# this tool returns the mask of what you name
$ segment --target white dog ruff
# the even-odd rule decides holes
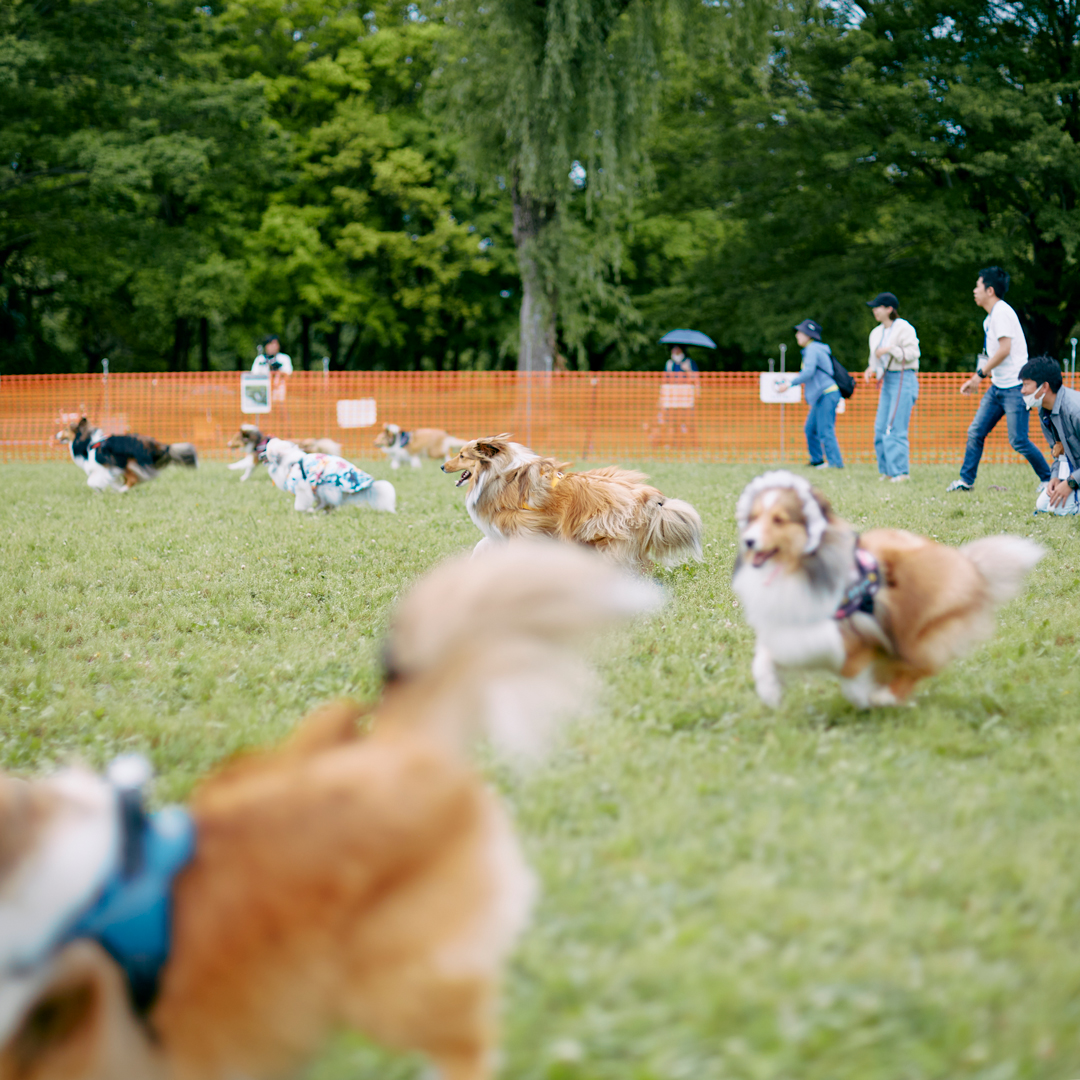
[[[808,539],[804,549],[805,554],[813,553],[819,546],[828,524],[818,502],[814,497],[810,483],[804,478],[786,470],[778,470],[763,474],[750,482],[739,497],[736,508],[736,517],[740,533],[746,528],[754,501],[761,492],[777,488],[791,488],[799,496],[806,524]]]

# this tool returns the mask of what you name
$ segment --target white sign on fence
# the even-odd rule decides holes
[[[373,426],[377,420],[376,399],[370,399],[338,400],[336,404],[338,426],[342,428],[356,428]]]
[[[788,381],[791,376],[787,374],[768,372],[759,372],[760,382],[760,402],[765,403],[793,404],[801,402],[801,385],[795,386],[783,391],[777,390],[777,384]]]
[[[245,372],[241,374],[241,412],[247,414],[269,413],[271,409],[271,387],[270,372]]]

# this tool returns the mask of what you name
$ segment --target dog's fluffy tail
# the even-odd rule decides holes
[[[1045,549],[1032,541],[1018,536],[1002,534],[982,538],[962,546],[959,550],[973,563],[987,583],[993,603],[997,605],[1003,604],[1014,598],[1020,591],[1026,576],[1045,554]]]
[[[198,458],[197,451],[194,445],[189,443],[175,443],[168,446],[168,457],[169,461],[194,468],[198,466]]]
[[[647,529],[645,550],[652,559],[666,567],[673,567],[692,559],[699,562],[703,559],[701,540],[702,522],[697,510],[685,501],[666,498],[651,505],[652,512]]]
[[[621,571],[593,553],[573,545],[534,540],[519,540],[490,549],[483,559],[460,558],[443,563],[417,585],[396,609],[386,646],[389,714],[408,724],[422,723],[440,737],[459,746],[483,731],[510,757],[527,758],[544,749],[552,722],[569,711],[580,710],[588,696],[588,672],[580,658],[582,642],[603,627],[660,607],[663,595],[656,586]]]

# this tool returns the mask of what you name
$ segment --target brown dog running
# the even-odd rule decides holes
[[[407,462],[414,468],[421,468],[422,457],[445,462],[450,455],[466,445],[466,441],[450,435],[442,429],[420,428],[408,432],[395,424],[384,424],[383,429],[375,438],[374,443],[389,459],[392,468],[397,469]]]
[[[840,676],[842,692],[857,708],[894,704],[908,699],[918,682],[934,674],[993,634],[995,609],[1019,593],[1025,577],[1043,555],[1042,547],[1022,537],[1003,535],[980,538],[955,549],[901,529],[875,529],[859,535],[835,513],[825,497],[802,477],[783,470],[764,474],[748,484],[737,504],[740,546],[732,583],[757,638],[752,670],[759,697],[772,707],[781,704],[784,677],[797,670],[825,670]]]
[[[479,552],[491,543],[519,536],[547,536],[590,546],[625,567],[647,573],[658,563],[667,567],[702,558],[700,516],[689,503],[669,497],[645,483],[646,475],[611,467],[580,473],[567,472],[563,463],[537,455],[505,434],[472,441],[442,466],[444,472],[462,474],[456,485],[468,484],[466,502],[468,513],[484,536],[474,550]]]
[[[561,545],[523,542],[496,551],[483,563],[461,559],[438,568],[401,603],[389,632],[386,692],[360,732],[360,708],[343,702],[316,711],[279,750],[244,757],[205,781],[190,803],[196,838],[194,859],[176,876],[172,897],[172,948],[161,974],[160,989],[144,1020],[134,1017],[119,967],[96,943],[81,938],[34,965],[9,967],[0,981],[0,1076],[5,1080],[228,1080],[279,1076],[311,1057],[335,1029],[357,1028],[384,1044],[427,1054],[444,1080],[482,1080],[492,1075],[498,982],[504,959],[527,921],[534,885],[503,807],[469,761],[468,747],[482,726],[510,752],[529,753],[545,720],[581,699],[579,647],[584,636],[612,622],[657,606],[659,591],[582,551]],[[94,847],[77,829],[96,801],[116,813],[94,774],[78,771],[30,784],[0,777],[0,924],[0,946],[21,949],[19,922],[40,924],[41,896],[55,896]]]

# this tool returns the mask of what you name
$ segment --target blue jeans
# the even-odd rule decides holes
[[[911,414],[919,393],[918,377],[916,371],[886,371],[882,380],[874,432],[874,444],[879,472],[887,476],[907,475],[909,471],[909,448],[908,429]]]
[[[811,462],[817,464],[827,459],[829,466],[843,468],[843,463],[835,432],[835,417],[840,398],[838,391],[833,391],[822,394],[810,409],[804,428]]]
[[[975,416],[968,430],[966,452],[959,475],[966,485],[974,484],[986,437],[1004,416],[1007,421],[1009,443],[1012,448],[1026,458],[1040,480],[1046,482],[1050,477],[1050,468],[1039,449],[1030,441],[1028,433],[1028,411],[1023,402],[1020,386],[1003,389],[991,385],[983,396]]]

